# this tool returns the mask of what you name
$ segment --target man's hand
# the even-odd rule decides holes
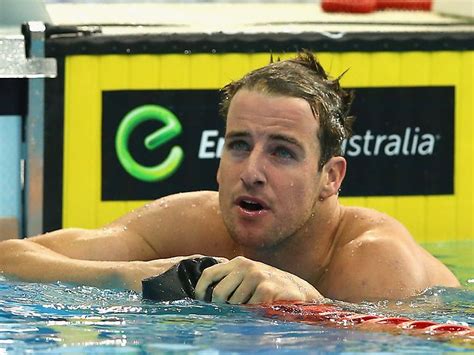
[[[214,288],[212,299],[213,302],[227,302],[233,304],[250,304],[269,303],[277,301],[294,301],[313,302],[322,301],[324,298],[316,289],[307,282],[296,276],[260,262],[253,261],[244,257],[239,256],[228,262],[218,264],[210,267],[204,270],[196,286],[195,290],[196,298],[202,300],[204,299],[206,289],[211,285],[217,283]]]
[[[134,290],[138,292],[142,292],[142,280],[146,278],[158,275],[163,273],[181,261],[187,259],[201,258],[204,255],[196,255],[184,256],[153,260],[149,261],[135,261],[122,263],[120,267],[115,270],[115,275],[112,279],[109,287],[116,287]],[[228,261],[223,258],[219,258],[219,261]]]

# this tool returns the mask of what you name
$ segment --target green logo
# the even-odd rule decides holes
[[[128,141],[131,134],[138,125],[149,120],[156,120],[166,125],[146,137],[144,141],[145,147],[149,150],[153,150],[177,136],[182,132],[182,127],[176,116],[170,111],[158,105],[144,105],[134,109],[127,114],[120,123],[115,139],[115,145],[118,158],[122,166],[129,174],[138,179],[147,182],[154,182],[164,180],[173,174],[180,166],[184,156],[183,149],[179,146],[174,146],[165,160],[161,163],[155,166],[147,167],[140,164],[133,158],[128,149]]]

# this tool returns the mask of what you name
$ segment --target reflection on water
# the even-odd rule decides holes
[[[412,336],[370,332],[353,329],[338,329],[266,318],[246,307],[209,304],[193,301],[182,301],[171,303],[157,303],[143,300],[137,293],[114,290],[102,290],[91,287],[79,286],[75,287],[59,283],[46,285],[8,281],[0,277],[0,352],[66,352],[122,352],[133,353],[170,351],[199,353],[204,352],[251,352],[271,353],[277,350],[298,351],[302,353],[316,349],[320,352],[415,352],[426,353],[450,351],[473,351],[467,344],[452,342],[440,342]],[[446,253],[446,247],[442,248],[438,245],[426,246],[429,250],[449,264],[466,287],[462,289],[434,288],[417,297],[405,301],[352,304],[341,304],[353,312],[406,317],[419,320],[431,320],[442,323],[450,322],[474,326],[474,289],[467,281],[473,278],[472,258],[468,257],[474,242],[459,247],[458,254]],[[437,251],[445,253],[444,259]]]

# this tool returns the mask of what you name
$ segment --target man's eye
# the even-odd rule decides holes
[[[286,159],[294,159],[295,156],[294,156],[293,152],[286,148],[282,147],[279,147],[275,148],[272,154],[273,155],[279,158]]]
[[[247,142],[238,140],[239,141],[232,141],[227,144],[228,149],[234,151],[249,151],[250,149],[250,147],[248,143]]]

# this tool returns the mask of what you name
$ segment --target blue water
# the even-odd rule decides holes
[[[101,290],[93,287],[73,286],[58,283],[44,285],[10,281],[0,277],[0,353],[111,353],[188,353],[207,354],[248,352],[270,354],[276,351],[283,353],[334,352],[394,352],[427,353],[451,351],[462,352],[473,352],[473,348],[458,342],[442,342],[413,336],[349,329],[339,329],[266,318],[257,312],[241,306],[207,304],[195,301],[180,301],[168,304],[145,301],[136,293],[114,290]],[[471,258],[474,242],[446,251],[446,247],[435,245],[428,247],[435,255],[438,247],[445,254],[443,262],[452,263],[453,270],[464,285],[462,289],[432,288],[422,295],[402,302],[389,302],[367,303],[343,306],[356,312],[406,316],[413,319],[425,319],[443,323],[454,322],[474,326],[474,292],[472,281],[474,275]],[[458,256],[453,252],[459,247]],[[456,263],[462,258],[465,263]]]

